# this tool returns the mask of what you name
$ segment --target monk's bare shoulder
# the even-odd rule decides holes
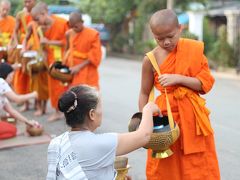
[[[145,55],[142,62],[142,69],[143,71],[152,72],[153,70],[151,63],[148,57]]]

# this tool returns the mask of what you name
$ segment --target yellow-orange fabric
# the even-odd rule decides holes
[[[44,35],[47,39],[52,40],[62,41],[64,44],[65,40],[65,33],[68,29],[67,21],[61,18],[54,16],[52,16],[54,22],[50,28],[45,32],[44,31]],[[66,89],[66,87],[59,81],[54,79],[49,76],[48,77],[48,82],[49,94],[52,107],[53,107],[56,109],[57,109],[58,101],[59,98]],[[48,66],[55,62],[54,52],[54,48],[52,46],[48,46],[46,47],[47,55]],[[64,50],[64,46],[61,46],[62,53],[63,55]]]
[[[214,180],[219,180],[220,176],[214,141],[213,132],[210,125],[211,124],[205,121],[209,121],[208,116],[209,112],[205,106],[205,100],[199,97],[199,93],[183,87],[176,86],[167,87],[167,91],[174,119],[178,124],[180,128],[180,138],[170,147],[174,154],[168,158],[162,159],[155,159],[151,157],[151,150],[148,150],[148,155],[146,171],[147,179],[150,180],[166,180],[164,179],[173,180],[196,180],[194,179],[203,180],[209,179]],[[161,74],[179,74],[191,77],[197,77],[202,83],[203,94],[211,90],[214,83],[214,79],[210,73],[207,60],[203,53],[203,43],[197,41],[186,39],[180,39],[176,49],[170,53],[160,66]],[[155,73],[154,85],[161,93],[155,101],[161,109],[163,114],[167,115],[167,110],[164,89],[159,83],[157,73]],[[203,121],[207,124],[207,128],[203,126]],[[198,123],[198,117],[202,119]],[[203,131],[209,129],[205,132]]]
[[[0,40],[0,46],[6,46],[8,44],[14,29],[15,23],[15,18],[11,16],[7,16],[7,17],[0,20],[0,35],[1,33]]]
[[[90,28],[84,27],[82,31],[73,35],[74,36],[70,38],[70,53],[69,57],[68,62],[67,64],[71,67],[80,64],[85,60],[89,60],[91,62],[83,68],[76,74],[74,76],[71,86],[73,86],[81,84],[87,84],[99,88],[99,79],[98,68],[100,64],[101,60],[102,53],[101,50],[101,44],[99,34],[96,30]]]
[[[30,92],[30,82],[29,75],[23,72],[22,69],[18,69],[20,70],[16,70],[15,72],[13,84],[14,90],[19,94],[25,94]],[[19,33],[19,43],[21,44],[23,40],[24,39],[26,34],[26,30],[20,17],[20,25],[18,33]],[[26,25],[32,21],[32,18],[30,14],[23,13],[22,10],[20,13],[19,11],[21,17],[23,16],[24,21],[25,19]]]

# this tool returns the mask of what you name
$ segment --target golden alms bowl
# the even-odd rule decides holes
[[[170,150],[170,146],[179,138],[180,132],[179,127],[177,123],[174,123],[174,128],[172,129],[170,128],[167,116],[160,117],[158,116],[153,116],[154,125],[153,132],[151,135],[150,140],[144,147],[144,148],[153,150],[152,156],[155,158],[165,158],[170,156],[174,153]],[[142,113],[140,112],[136,112],[132,117],[129,123],[128,128],[129,132],[136,131],[138,128],[140,124],[142,117]]]
[[[115,169],[119,169],[126,168],[128,164],[128,157],[122,156],[117,156],[115,159],[114,163],[114,167]]]
[[[72,75],[70,70],[68,66],[64,65],[59,61],[54,63],[50,66],[49,71],[49,73],[52,78],[62,81],[64,83],[68,83],[72,81],[73,77],[73,75]]]
[[[37,126],[33,126],[27,125],[26,128],[27,133],[28,132],[30,136],[38,136],[42,135],[44,129],[43,128],[41,125]]]

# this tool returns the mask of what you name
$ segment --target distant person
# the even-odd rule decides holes
[[[1,36],[0,42],[0,46],[5,47],[7,47],[7,45],[9,42],[14,29],[15,23],[15,19],[14,17],[9,15],[9,13],[11,9],[11,2],[7,0],[1,0],[0,3],[0,38]]]
[[[12,117],[26,124],[27,125],[33,126],[37,126],[40,124],[36,121],[27,119],[27,118],[22,115],[16,110],[13,108],[9,101],[9,100],[13,102],[20,103],[24,102],[30,99],[36,98],[37,97],[37,93],[35,92],[31,92],[33,93],[23,95],[19,95],[14,92],[9,85],[12,81],[13,75],[13,69],[9,64],[5,63],[0,63],[0,111],[4,111],[8,113],[10,117]],[[16,136],[17,129],[12,125],[8,123],[0,121],[0,139],[4,139]],[[3,114],[3,112],[0,113]]]
[[[66,51],[68,55],[67,61],[67,65],[70,66],[71,73],[74,75],[73,80],[70,86],[73,86],[81,84],[85,84],[99,88],[99,76],[98,69],[101,62],[102,57],[101,44],[99,32],[94,29],[83,26],[83,21],[82,16],[79,12],[74,12],[70,14],[69,20],[69,24],[71,29],[67,31],[66,36],[67,40]]]
[[[174,119],[180,128],[180,137],[171,147],[173,155],[164,159],[151,158],[151,150],[149,150],[147,164],[146,174],[148,180],[191,180],[195,179],[204,180],[219,180],[220,176],[218,163],[214,141],[213,130],[210,123],[209,116],[209,110],[206,108],[204,99],[200,97],[200,94],[204,94],[210,91],[214,83],[214,79],[209,70],[207,59],[203,54],[204,47],[203,43],[195,40],[185,39],[181,39],[180,36],[182,29],[178,21],[176,14],[171,10],[166,9],[155,12],[149,20],[151,30],[158,44],[151,52],[147,53],[143,60],[142,71],[141,86],[139,100],[139,108],[140,112],[147,103],[153,85],[161,94],[156,98],[155,102],[162,111],[163,115],[167,115],[167,105],[165,97],[167,92]],[[156,63],[156,68],[152,65],[151,61]],[[156,69],[160,69],[160,74],[159,76]]]
[[[65,92],[58,102],[59,109],[65,114],[66,122],[71,128],[71,130],[66,132],[52,140],[48,148],[48,171],[47,180],[56,179],[76,179],[113,180],[116,176],[116,172],[114,168],[114,164],[115,156],[123,155],[133,151],[145,145],[149,142],[153,127],[153,114],[157,113],[160,114],[159,108],[153,103],[148,103],[143,109],[143,115],[141,123],[137,131],[129,133],[118,134],[116,133],[111,133],[95,134],[94,131],[101,125],[102,119],[102,102],[100,93],[95,88],[85,85],[80,85],[70,89],[69,91]]]

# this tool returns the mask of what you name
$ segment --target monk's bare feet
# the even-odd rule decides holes
[[[41,116],[46,113],[43,111],[44,110],[39,109],[34,112],[34,116]]]
[[[20,107],[19,111],[21,112],[25,112],[29,110],[29,109],[28,105],[25,104],[21,107]]]
[[[47,120],[49,122],[51,122],[59,120],[63,118],[64,117],[63,113],[59,112],[54,112],[52,115],[51,114]]]

